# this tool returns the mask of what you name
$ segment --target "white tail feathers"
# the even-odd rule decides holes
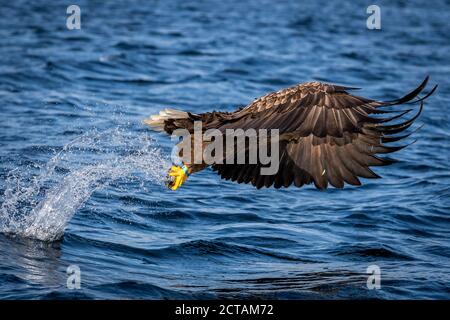
[[[158,115],[153,115],[148,118],[144,120],[144,123],[150,126],[153,130],[158,131],[164,131],[164,123],[166,120],[173,119],[184,119],[189,118],[189,116],[187,112],[171,109],[165,109],[160,111]]]

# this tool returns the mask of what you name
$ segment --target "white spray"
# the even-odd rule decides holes
[[[123,128],[118,127],[110,130],[99,132],[93,130],[81,136],[67,144],[35,175],[31,173],[34,168],[16,168],[10,172],[5,182],[5,189],[0,210],[0,232],[34,238],[46,241],[58,240],[63,236],[65,227],[75,213],[89,198],[93,192],[106,186],[111,182],[120,178],[133,179],[139,178],[143,184],[148,181],[159,184],[163,184],[167,170],[170,165],[168,159],[160,154],[160,150],[153,146],[154,142],[144,133],[131,132]]]

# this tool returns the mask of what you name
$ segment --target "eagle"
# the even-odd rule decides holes
[[[408,137],[414,132],[405,132],[421,114],[425,100],[436,90],[437,85],[421,97],[429,79],[428,75],[419,86],[404,96],[394,100],[382,101],[366,98],[348,93],[359,88],[316,82],[306,82],[267,94],[232,112],[220,112],[216,111],[199,114],[171,109],[165,109],[143,121],[154,130],[173,134],[180,128],[194,136],[196,122],[201,124],[201,133],[214,128],[225,135],[228,129],[259,130],[277,131],[277,144],[272,149],[278,153],[278,171],[263,175],[261,169],[268,165],[260,160],[237,163],[229,160],[235,160],[236,154],[228,152],[220,160],[213,163],[186,161],[179,165],[173,165],[168,172],[168,187],[172,190],[177,190],[191,174],[210,167],[224,179],[239,183],[250,184],[259,189],[263,187],[286,188],[292,186],[300,187],[310,184],[321,190],[326,189],[329,185],[336,188],[342,188],[346,185],[361,186],[360,178],[372,179],[380,177],[370,167],[393,164],[394,160],[382,155],[397,151],[407,146],[392,144]],[[250,143],[246,140],[245,147],[235,145],[232,147],[248,155]],[[405,109],[397,107],[406,104],[419,106]],[[415,114],[405,120],[404,116],[414,110]],[[203,148],[212,142],[201,141]]]

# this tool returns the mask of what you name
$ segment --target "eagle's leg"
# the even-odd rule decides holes
[[[191,172],[190,173],[189,169],[190,168],[185,165],[182,166],[182,167],[174,165],[169,169],[168,176],[167,187],[170,189],[174,191],[178,189],[187,179]]]
[[[190,174],[202,170],[208,166],[206,164],[192,165],[187,164],[183,164],[180,168],[180,166],[173,165],[170,169],[168,173],[168,180],[167,184],[168,188],[174,191],[176,190],[186,181]]]
[[[172,190],[176,190],[186,181],[190,174],[200,171],[204,169],[208,166],[204,161],[198,164],[194,163],[192,164],[190,159],[197,159],[194,153],[196,149],[195,147],[191,149],[191,154],[189,159],[183,159],[183,164],[180,168],[180,166],[173,165],[170,169],[168,173],[168,179],[167,186]],[[194,139],[196,135],[191,135],[191,145],[195,145]],[[177,148],[180,150],[179,157],[183,158],[183,148]],[[201,141],[203,148],[199,150],[204,150],[205,146],[209,143]]]

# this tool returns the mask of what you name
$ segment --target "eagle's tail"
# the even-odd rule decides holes
[[[172,109],[164,109],[159,112],[159,114],[150,116],[150,117],[144,120],[144,123],[150,126],[153,130],[158,131],[164,131],[165,123],[166,121],[171,120],[185,119],[189,118],[189,114],[186,112],[178,110]]]

